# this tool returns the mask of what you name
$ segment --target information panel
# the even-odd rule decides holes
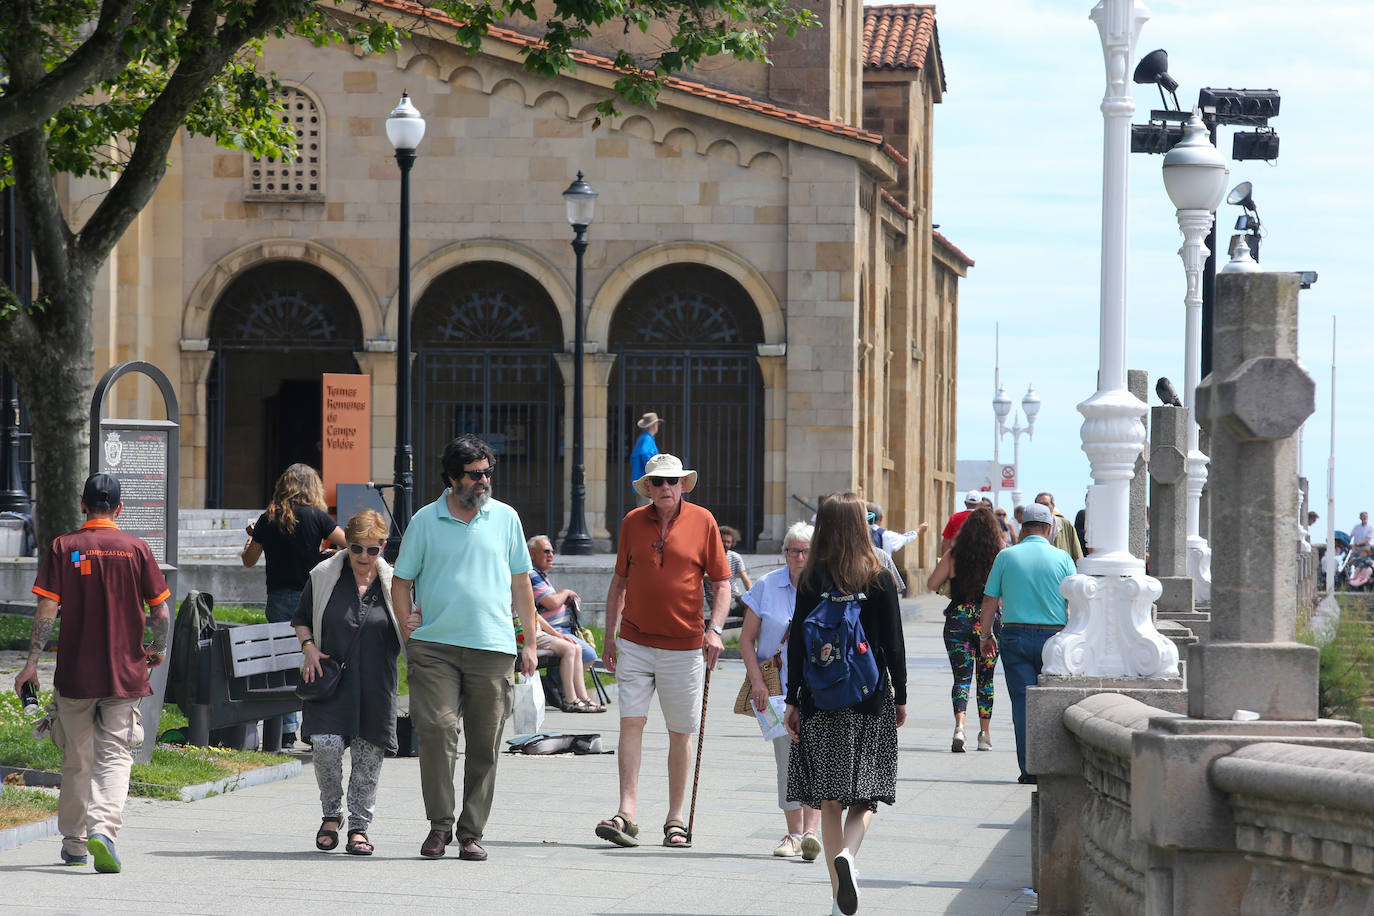
[[[119,424],[102,423],[99,471],[118,477],[123,507],[117,522],[122,530],[146,540],[159,564],[167,562],[168,489],[168,432],[163,429],[131,429]]]

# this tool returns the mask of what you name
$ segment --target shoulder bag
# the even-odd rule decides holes
[[[321,674],[309,682],[303,681],[296,686],[295,691],[297,697],[308,702],[330,699],[337,691],[345,670],[361,635],[362,628],[361,621],[342,663],[332,657],[319,659]]]

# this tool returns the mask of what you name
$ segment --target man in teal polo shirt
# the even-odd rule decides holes
[[[511,610],[518,612],[525,633],[535,633],[535,610],[528,572],[531,566],[520,519],[511,507],[490,497],[495,454],[482,439],[466,434],[450,442],[441,459],[448,488],[439,499],[419,510],[409,522],[395,567],[392,588],[393,606],[408,635],[406,650],[410,689],[410,714],[418,738],[422,792],[431,829],[419,852],[426,858],[441,858],[455,835],[454,773],[460,715],[466,736],[462,813],[455,821],[461,859],[480,862],[489,856],[480,843],[493,799],[501,733],[510,710],[516,646]],[[520,670],[528,676],[537,667],[534,640],[527,640],[520,657]],[[417,607],[412,612],[412,588]]]
[[[1021,784],[1035,784],[1036,777],[1026,772],[1026,751],[1025,700],[1027,687],[1036,683],[1043,664],[1043,646],[1067,621],[1066,603],[1059,590],[1060,582],[1077,571],[1069,554],[1053,546],[1048,539],[1053,529],[1054,517],[1050,509],[1038,502],[1024,506],[1022,542],[999,552],[988,576],[981,613],[981,630],[984,634],[980,648],[984,657],[993,658],[999,650],[991,635],[993,620],[1000,598],[1002,609],[1002,631],[1000,651],[1011,704]]]

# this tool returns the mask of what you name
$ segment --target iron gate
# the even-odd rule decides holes
[[[561,377],[552,351],[480,349],[421,348],[417,352],[413,405],[416,474],[415,506],[423,506],[443,493],[441,454],[450,439],[463,433],[474,433],[489,443],[497,455],[497,469],[493,482],[493,495],[518,510],[527,536],[543,532],[556,539],[562,520],[562,440],[563,399]]]
[[[698,471],[698,483],[689,500],[710,510],[719,524],[740,529],[746,550],[752,550],[762,521],[763,448],[762,377],[752,350],[711,351],[619,350],[610,382],[607,521],[613,537],[618,537],[619,519],[636,505],[628,457],[639,432],[635,423],[644,412],[653,410],[666,419],[656,439],[661,451],[680,456],[685,466]]]

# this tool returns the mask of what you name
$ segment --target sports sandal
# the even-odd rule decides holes
[[[639,845],[637,838],[639,831],[639,827],[620,811],[611,818],[600,822],[595,829],[596,836],[622,847],[635,847]]]
[[[349,831],[346,847],[346,852],[351,855],[362,856],[372,856],[374,849],[365,831]]]
[[[669,848],[690,848],[692,844],[690,836],[682,822],[677,819],[670,819],[663,825],[664,837],[662,845]]]
[[[325,817],[322,821],[316,836],[316,846],[320,851],[331,852],[338,847],[339,831],[343,823],[342,817]],[[327,829],[325,825],[331,822],[335,824],[335,829]]]

